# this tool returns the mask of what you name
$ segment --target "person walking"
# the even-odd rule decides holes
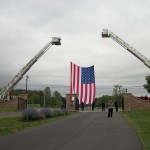
[[[92,105],[92,111],[94,111],[95,106],[95,102],[93,102]]]
[[[84,110],[84,102],[81,102],[81,108],[83,112]]]
[[[113,107],[113,102],[110,100],[107,105],[108,109],[108,117],[112,117],[113,115],[113,109],[114,105]]]
[[[118,101],[115,101],[115,104],[116,112],[118,112]]]
[[[102,102],[102,111],[105,111],[105,104],[106,103]]]

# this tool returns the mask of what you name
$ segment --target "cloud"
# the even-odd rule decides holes
[[[149,30],[150,22],[149,18],[150,14],[149,8],[150,4],[149,0],[143,1],[137,0],[129,1],[131,0],[122,1],[118,0],[112,1],[104,0],[106,1],[98,0],[64,0],[60,1],[56,0],[55,1],[49,0],[25,0],[27,1],[19,0],[15,0],[11,1],[7,0],[2,0],[0,3],[0,17],[1,21],[0,26],[0,43],[1,47],[0,49],[1,53],[0,58],[1,69],[0,74],[0,85],[3,86],[7,84],[18,72],[21,68],[25,66],[31,58],[35,56],[38,51],[54,36],[60,36],[62,39],[62,46],[52,46],[33,66],[27,73],[30,77],[30,82],[34,84],[58,84],[69,85],[70,73],[70,60],[80,66],[88,66],[95,65],[96,85],[110,85],[112,86],[116,84],[127,85],[143,85],[145,81],[145,76],[149,74],[149,70],[143,63],[114,41],[111,39],[105,39],[101,38],[101,33],[103,28],[108,28],[127,42],[137,49],[148,58],[150,58],[149,47],[150,32]],[[24,83],[26,79],[22,79],[20,83]]]

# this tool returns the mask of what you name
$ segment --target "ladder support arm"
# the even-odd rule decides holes
[[[52,37],[52,41],[49,41],[35,56],[23,67],[13,79],[9,82],[7,86],[4,87],[0,92],[0,99],[9,99],[8,96],[9,98],[9,93],[18,82],[22,79],[24,74],[30,69],[41,56],[53,45],[61,45],[60,40],[61,42],[61,38],[56,37]]]
[[[102,38],[109,38],[110,37],[119,44],[135,56],[139,59],[149,68],[150,68],[150,60],[143,55],[138,51],[126,42],[123,40],[118,36],[109,30],[107,29],[103,29],[102,36]]]

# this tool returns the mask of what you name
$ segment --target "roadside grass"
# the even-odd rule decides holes
[[[28,122],[30,121],[25,122],[21,121],[21,117],[5,118],[0,118],[0,136],[1,136],[17,132],[27,128],[29,128],[41,125],[47,123],[53,122],[61,119],[69,117],[73,115],[77,114],[77,112],[73,112],[69,113],[69,115],[54,117],[53,118],[38,120],[36,121],[32,121]]]
[[[0,112],[20,112],[20,110],[14,109],[9,109],[11,108],[8,109],[4,108],[0,108]]]
[[[123,112],[123,114],[127,119],[133,126],[137,132],[144,146],[144,150],[150,150],[150,110],[146,111],[137,111],[127,112]]]

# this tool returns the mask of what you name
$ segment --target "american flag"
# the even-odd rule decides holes
[[[76,65],[71,62],[70,65],[70,94],[79,94],[79,103],[84,102],[84,104],[92,104],[95,98],[96,94],[96,89],[95,78],[94,69],[94,65],[89,67],[81,67]]]

